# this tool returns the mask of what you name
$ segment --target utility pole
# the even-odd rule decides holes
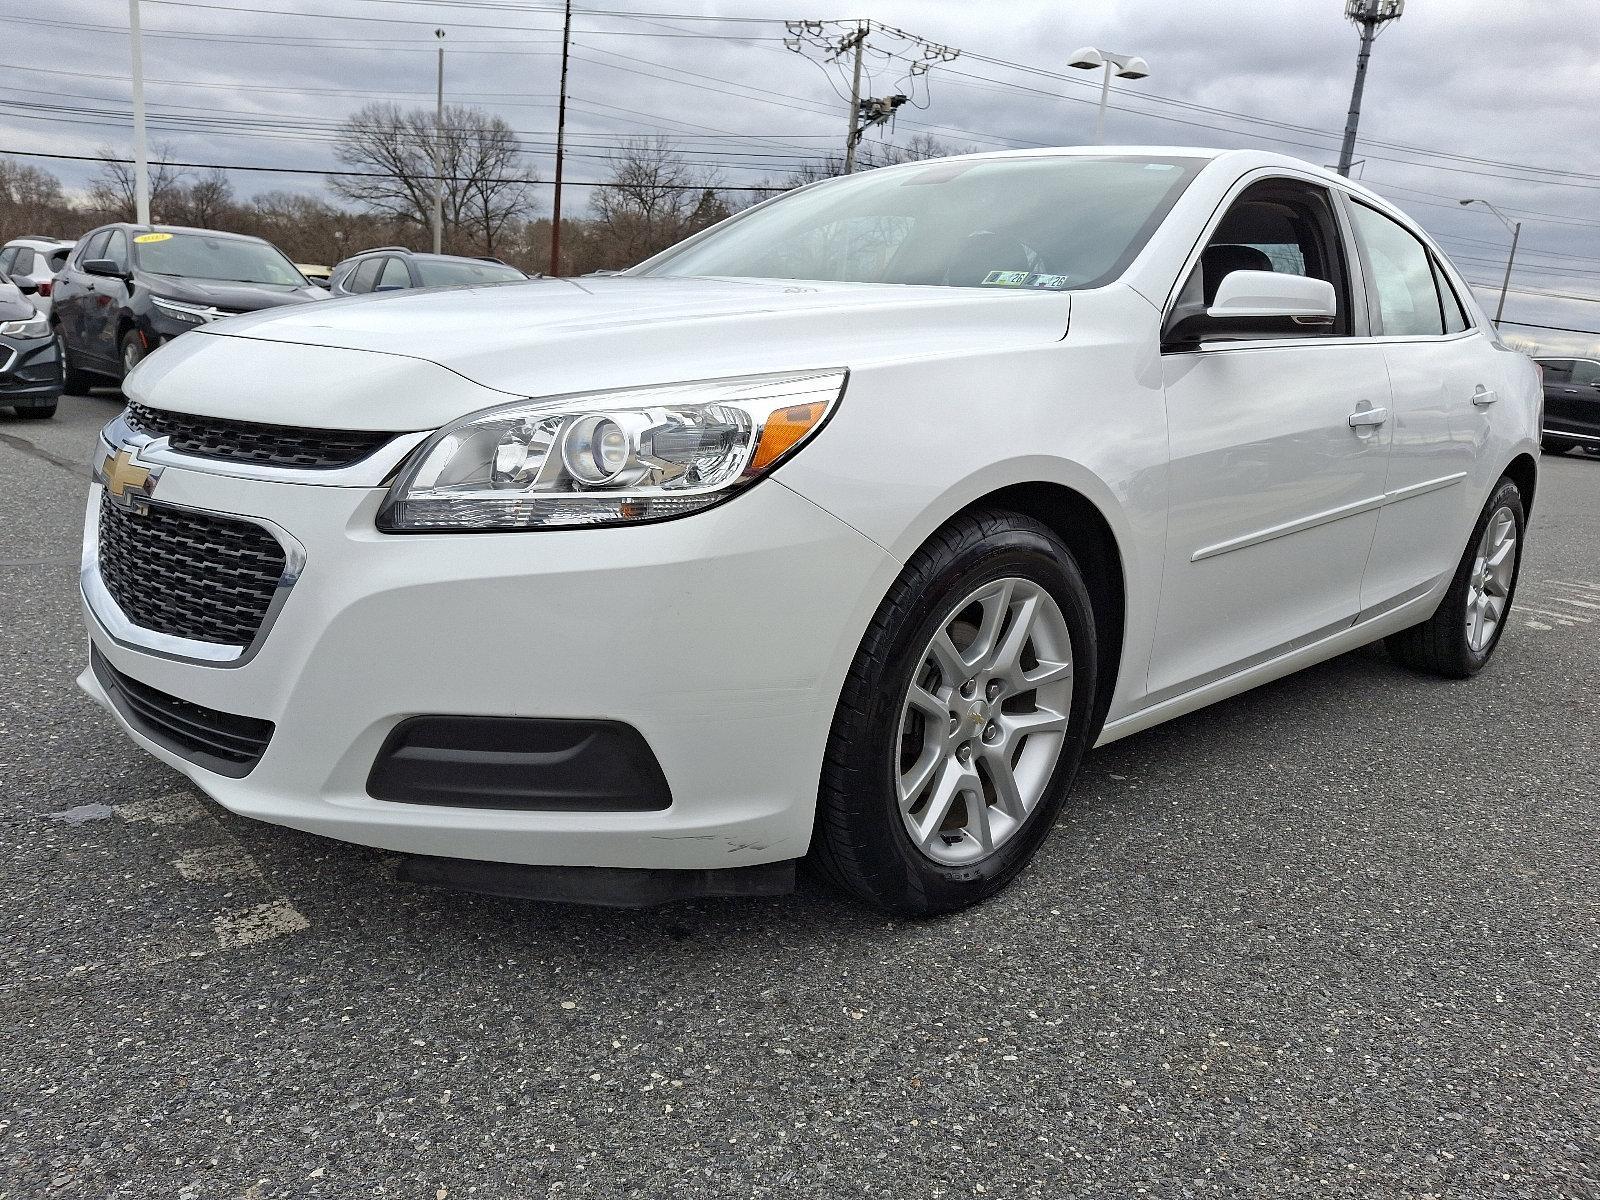
[[[861,136],[860,123],[860,87],[864,46],[869,30],[867,26],[863,25],[857,28],[856,32],[839,43],[838,54],[841,55],[849,50],[854,49],[854,63],[843,173],[847,175],[853,173],[857,144]]]
[[[142,66],[142,42],[139,0],[129,0],[131,51],[134,157],[135,219],[138,224],[147,226],[151,223],[149,174]]]
[[[1373,42],[1383,26],[1402,15],[1405,0],[1346,0],[1346,17],[1360,26],[1360,46],[1355,77],[1337,171],[1348,178],[1354,152],[1365,80]]]
[[[445,30],[436,28],[435,35],[439,41],[437,64],[436,91],[436,118],[434,144],[435,190],[432,229],[433,254],[442,254],[442,240],[445,185],[444,170],[444,124],[443,101],[444,47]]]
[[[548,274],[553,277],[560,274],[560,237],[564,156],[564,129],[565,125],[572,7],[571,0],[566,0],[565,7],[558,106],[558,120],[554,174],[553,209]]]

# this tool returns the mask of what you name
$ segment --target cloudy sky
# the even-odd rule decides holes
[[[1107,141],[1139,144],[1261,146],[1333,164],[1348,102],[1358,38],[1339,0],[879,0],[857,11],[812,10],[785,0],[591,0],[574,18],[568,178],[603,179],[606,151],[627,137],[664,132],[729,185],[765,183],[842,142],[847,78],[784,46],[785,19],[873,19],[926,41],[873,32],[866,93],[911,92],[914,102],[883,135],[901,143],[920,133],[973,149],[1087,142],[1092,138],[1098,80],[1064,66],[1075,48],[1091,44],[1146,57],[1152,75],[1114,89]],[[1490,211],[1457,206],[1461,197],[1486,198],[1523,226],[1507,320],[1600,330],[1600,0],[1413,0],[1377,40],[1364,106],[1357,174],[1436,234],[1492,311],[1510,235]],[[542,179],[549,179],[559,67],[560,10],[555,0],[142,0],[151,131],[180,161],[227,164],[236,192],[326,189],[318,170],[337,168],[329,138],[339,119],[372,100],[432,104],[435,27],[447,31],[446,99],[498,113],[520,134]],[[130,152],[128,10],[117,0],[56,0],[0,12],[0,151],[93,156],[103,147]],[[906,84],[907,58],[922,58],[927,42],[962,51]],[[64,158],[28,159],[80,187],[94,167]],[[1548,346],[1600,346],[1599,339],[1507,326]]]

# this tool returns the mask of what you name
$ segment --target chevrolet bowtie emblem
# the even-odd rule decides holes
[[[143,512],[159,478],[159,468],[145,466],[137,462],[131,449],[122,447],[105,457],[100,467],[100,475],[107,493],[115,505],[131,511]]]

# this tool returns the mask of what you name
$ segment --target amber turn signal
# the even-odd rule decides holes
[[[757,447],[747,470],[751,473],[760,472],[775,462],[807,436],[821,420],[828,407],[827,403],[819,401],[776,410],[763,427]]]

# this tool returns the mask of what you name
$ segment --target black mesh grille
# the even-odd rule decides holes
[[[271,722],[208,708],[155,689],[115,670],[96,649],[90,652],[94,673],[119,712],[137,732],[177,754],[218,773],[237,778],[248,774],[264,753],[275,728]]]
[[[143,514],[133,514],[118,507],[102,495],[99,523],[99,571],[109,592],[132,623],[155,632],[229,646],[250,645],[265,618],[287,564],[284,548],[265,528],[250,522],[153,505]]]
[[[152,437],[167,437],[172,450],[200,457],[304,469],[333,469],[348,466],[371,455],[396,435],[384,432],[314,429],[214,418],[154,409],[136,403],[130,405],[124,417],[131,427]]]

